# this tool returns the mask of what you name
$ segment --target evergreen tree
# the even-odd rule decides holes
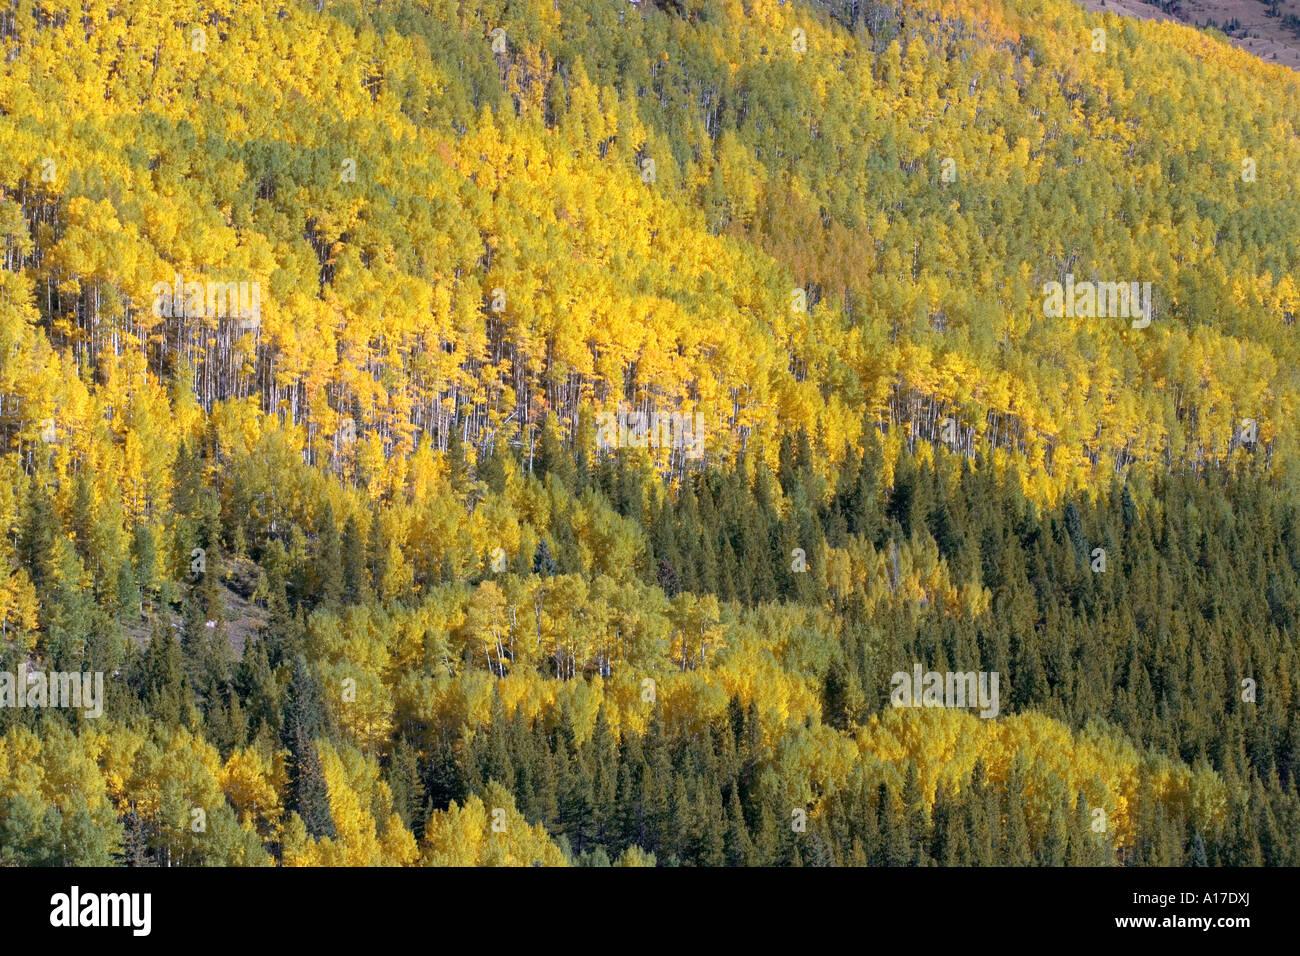
[[[319,687],[304,658],[298,657],[293,661],[291,678],[285,694],[281,722],[281,743],[288,751],[286,766],[288,781],[286,809],[298,813],[309,836],[334,838],[336,832],[329,801],[328,790],[315,741],[326,736],[328,718]]]
[[[370,585],[366,559],[366,549],[357,519],[354,515],[349,515],[345,523],[341,544],[342,556],[342,590],[344,603],[350,605],[360,604],[368,601],[370,596]]]
[[[559,568],[551,554],[550,548],[545,539],[541,539],[538,544],[533,560],[533,573],[546,577],[553,577],[559,573]]]
[[[317,542],[314,563],[314,604],[328,608],[335,608],[343,598],[345,591],[345,572],[340,539],[332,505],[327,504],[317,522],[316,528]]]

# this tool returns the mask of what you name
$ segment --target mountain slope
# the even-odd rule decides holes
[[[88,31],[72,13],[16,14],[6,32],[4,189],[10,266],[3,327],[9,341],[48,340],[69,373],[34,386],[53,361],[34,343],[0,369],[15,394],[0,423],[9,448],[34,439],[50,417],[79,454],[124,408],[131,368],[161,384],[190,367],[200,408],[244,397],[298,429],[310,457],[353,473],[354,451],[377,447],[395,471],[424,434],[444,449],[451,427],[482,444],[500,427],[529,443],[548,409],[572,427],[581,404],[703,413],[712,448],[754,442],[772,462],[779,433],[804,427],[830,463],[860,434],[862,416],[931,440],[947,415],[963,448],[1003,449],[1024,460],[1047,495],[1132,463],[1225,460],[1253,420],[1262,446],[1284,467],[1294,458],[1296,259],[1297,79],[1186,29],[1091,16],[1052,0],[1041,4],[869,7],[846,29],[820,6],[708,3],[661,9],[593,3],[561,15],[548,4],[327,6],[324,12],[290,6],[266,23],[186,4],[102,16]],[[1045,317],[1043,285],[1067,279],[1152,284],[1154,322],[1141,330],[1120,319]],[[253,282],[260,291],[260,322],[161,314],[158,287],[180,281]],[[134,427],[143,443],[169,441],[170,415],[155,416],[163,435],[113,420],[118,441]],[[1092,53],[1094,28],[1108,30],[1107,53]]]

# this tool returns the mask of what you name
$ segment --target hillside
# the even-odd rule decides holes
[[[1300,74],[1178,24],[1089,12],[1066,0],[847,2],[285,2],[254,15],[233,2],[19,3],[1,17],[0,134],[8,161],[0,174],[0,660],[108,674],[105,716],[0,708],[0,861],[24,863],[445,863],[1296,864],[1300,766],[1297,263],[1300,259]],[[898,708],[892,678],[915,670],[1001,675],[998,716]],[[510,821],[508,841],[483,829],[496,810]]]
[[[972,7],[966,17],[878,7],[854,34],[816,7],[706,4],[680,12],[593,5],[585,16],[518,4],[461,21],[453,6],[287,11],[273,25],[183,6],[156,16],[106,17],[90,35],[71,17],[12,19],[5,93],[10,277],[5,337],[48,341],[63,373],[40,382],[54,360],[35,344],[5,363],[4,435],[11,447],[36,438],[48,418],[78,456],[109,427],[122,442],[127,393],[158,408],[166,384],[191,369],[196,412],[275,413],[317,461],[352,475],[364,454],[381,456],[390,488],[421,438],[445,450],[450,427],[481,446],[496,429],[531,442],[545,413],[572,427],[580,404],[701,412],[716,449],[751,440],[771,464],[780,433],[804,427],[828,464],[859,438],[862,413],[926,439],[951,414],[963,439],[1023,456],[1049,496],[1130,463],[1226,460],[1246,418],[1258,422],[1261,444],[1286,465],[1296,453],[1285,421],[1295,407],[1297,78],[1179,27],[1089,17],[1068,5]],[[1066,279],[1152,283],[1155,318],[1146,330],[1088,317],[1044,322],[1042,285]],[[260,287],[259,322],[160,315],[157,285],[246,281]],[[178,441],[172,415],[131,424],[142,446]],[[134,476],[138,508],[166,493],[154,476]],[[1091,53],[1093,28],[1109,29],[1106,54]],[[491,53],[495,28],[505,30],[505,52]],[[803,29],[808,53],[785,40]]]
[[[1293,0],[1176,0],[1160,3],[1147,3],[1140,0],[1086,0],[1082,5],[1093,12],[1111,12],[1121,16],[1172,21],[1216,30],[1235,46],[1265,61],[1300,69],[1300,4]]]

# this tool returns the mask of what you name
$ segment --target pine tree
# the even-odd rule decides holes
[[[880,836],[880,858],[874,865],[897,867],[909,865],[914,860],[908,842],[907,823],[900,810],[883,782],[879,787],[877,797],[878,828]]]
[[[759,865],[759,856],[751,841],[745,821],[738,794],[738,787],[732,786],[728,806],[728,818],[725,842],[726,846],[726,861],[728,866],[750,866]]]
[[[332,505],[327,504],[318,519],[316,527],[317,543],[313,566],[314,591],[312,598],[317,605],[327,608],[335,608],[343,598],[345,586],[341,544]]]
[[[681,592],[681,583],[676,571],[666,556],[659,559],[657,574],[657,584],[670,599]]]
[[[345,523],[341,544],[343,573],[342,578],[344,603],[351,606],[369,601],[370,591],[366,561],[366,550],[358,522],[355,515],[349,515]]]
[[[381,598],[385,595],[385,587],[388,574],[389,552],[380,518],[376,515],[370,520],[366,549],[366,563],[369,570],[371,585],[376,595]]]
[[[971,852],[971,865],[982,867],[994,865],[993,834],[989,811],[991,793],[986,782],[986,774],[983,762],[980,758],[973,769],[966,806],[966,822]]]
[[[1023,773],[1017,763],[1012,766],[1003,791],[1002,817],[1006,821],[1005,832],[1000,842],[1000,847],[1005,855],[1003,861],[1006,865],[1026,867],[1031,861],[1028,825],[1025,815],[1023,793]]]
[[[289,752],[285,763],[289,782],[285,809],[298,813],[309,835],[315,837],[336,837],[335,825],[331,813],[327,786],[315,742],[326,734],[328,720],[319,687],[304,658],[298,657],[293,661],[291,678],[285,694],[281,723],[281,743]]]
[[[133,532],[131,551],[131,564],[138,593],[145,609],[151,608],[156,595],[157,585],[156,572],[157,552],[153,533],[148,524],[137,524]]]
[[[421,812],[426,803],[426,796],[420,775],[418,751],[405,736],[400,736],[389,761],[386,777],[392,796],[393,811],[398,814],[404,825],[419,837],[422,833],[424,822]]]
[[[147,711],[166,726],[179,725],[189,705],[189,691],[184,675],[180,650],[169,625],[160,622],[155,625],[152,637],[141,663],[140,673],[141,695]]]
[[[931,862],[929,852],[930,836],[929,832],[930,826],[929,811],[920,786],[919,777],[915,763],[909,762],[902,798],[903,809],[906,815],[906,831],[912,854],[911,865],[924,866]]]
[[[551,554],[550,548],[545,539],[541,539],[538,544],[533,560],[533,573],[546,577],[555,577],[559,572],[559,568]]]

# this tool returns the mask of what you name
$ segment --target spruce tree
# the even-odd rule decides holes
[[[559,573],[559,568],[551,553],[550,547],[545,539],[540,539],[533,560],[533,573],[545,577],[553,577]]]
[[[336,837],[335,827],[330,808],[328,790],[315,742],[326,734],[328,720],[320,689],[304,658],[300,656],[293,661],[290,681],[285,694],[281,723],[281,743],[288,751],[286,766],[288,781],[286,809],[299,814],[309,835],[315,837]]]
[[[313,577],[315,586],[312,597],[315,604],[327,608],[336,608],[343,597],[345,585],[341,543],[332,505],[327,503],[317,520],[316,531],[317,538]]]
[[[343,571],[343,600],[348,606],[368,602],[370,594],[369,577],[366,562],[366,549],[359,525],[355,515],[349,515],[345,523],[341,544]]]

